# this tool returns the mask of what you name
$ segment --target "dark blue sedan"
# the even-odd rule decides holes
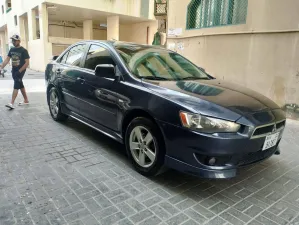
[[[279,154],[279,144],[285,127],[286,119],[285,115],[278,105],[267,98],[247,88],[221,81],[214,78],[179,54],[163,48],[121,42],[99,41],[83,41],[71,46],[58,57],[57,57],[46,67],[47,97],[51,115],[55,121],[62,121],[70,117],[79,121],[124,144],[128,155],[137,171],[146,176],[156,175],[165,166],[194,175],[207,178],[230,178],[236,176],[237,168],[265,160],[274,154]]]

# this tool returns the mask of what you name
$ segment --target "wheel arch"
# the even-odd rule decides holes
[[[55,84],[54,86],[51,82],[47,87],[46,93],[47,97],[47,103],[49,106],[49,96],[50,98],[49,94],[50,90],[54,87],[55,89]]]
[[[162,135],[164,140],[164,135],[162,130],[160,126],[157,122],[154,116],[149,112],[143,109],[137,108],[129,110],[125,115],[124,115],[121,126],[121,133],[124,140],[125,140],[125,137],[126,131],[129,125],[132,121],[134,119],[140,117],[144,117],[151,120],[158,128]]]

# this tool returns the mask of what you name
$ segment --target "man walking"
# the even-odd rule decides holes
[[[14,47],[10,49],[8,55],[4,61],[1,66],[1,70],[3,70],[5,66],[9,63],[10,59],[12,60],[12,75],[14,82],[14,88],[12,96],[11,102],[6,105],[6,107],[10,109],[14,109],[14,103],[20,89],[24,98],[23,102],[19,103],[19,105],[29,104],[29,103],[25,88],[22,80],[27,68],[29,65],[29,60],[30,58],[27,50],[20,45],[21,40],[19,35],[14,35],[11,37]]]

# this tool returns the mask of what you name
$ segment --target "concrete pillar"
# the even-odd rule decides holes
[[[107,40],[113,40],[111,39],[119,40],[119,16],[111,16],[107,18]]]
[[[8,52],[11,46],[12,46],[12,42],[8,33],[8,32],[7,25],[4,31],[5,36],[4,34],[5,44],[5,53],[8,54]]]
[[[52,45],[53,44],[49,43],[49,31],[48,27],[49,25],[48,14],[47,5],[44,3],[43,3],[39,5],[39,23],[40,37],[41,41],[42,49],[41,53],[43,53],[43,67],[45,68],[47,64],[50,60],[52,57]]]
[[[8,53],[6,51],[6,41],[5,32],[1,32],[0,34],[1,48],[1,55],[3,59],[4,61]]]
[[[36,13],[35,9],[31,9],[30,11],[29,9],[28,16],[28,25],[29,37],[29,41],[37,39],[36,26],[37,28],[36,19]]]
[[[83,23],[83,38],[86,40],[92,40],[93,38],[93,24],[92,20],[85,20]]]
[[[40,35],[40,39],[41,39],[46,42],[48,42],[48,15],[47,8],[46,4],[41,4],[39,7],[39,21]]]
[[[26,23],[25,17],[19,17],[19,34],[21,38],[21,42],[22,46],[26,48],[26,49],[28,48],[27,43],[26,37],[25,26],[25,21]]]

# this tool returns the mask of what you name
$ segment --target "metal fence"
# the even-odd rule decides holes
[[[157,16],[162,15],[166,15],[167,13],[167,4],[166,0],[155,0],[155,15]]]
[[[246,23],[248,3],[248,0],[192,0],[188,6],[187,15],[187,29],[195,29],[208,27],[221,26],[229,25],[242,24]]]

